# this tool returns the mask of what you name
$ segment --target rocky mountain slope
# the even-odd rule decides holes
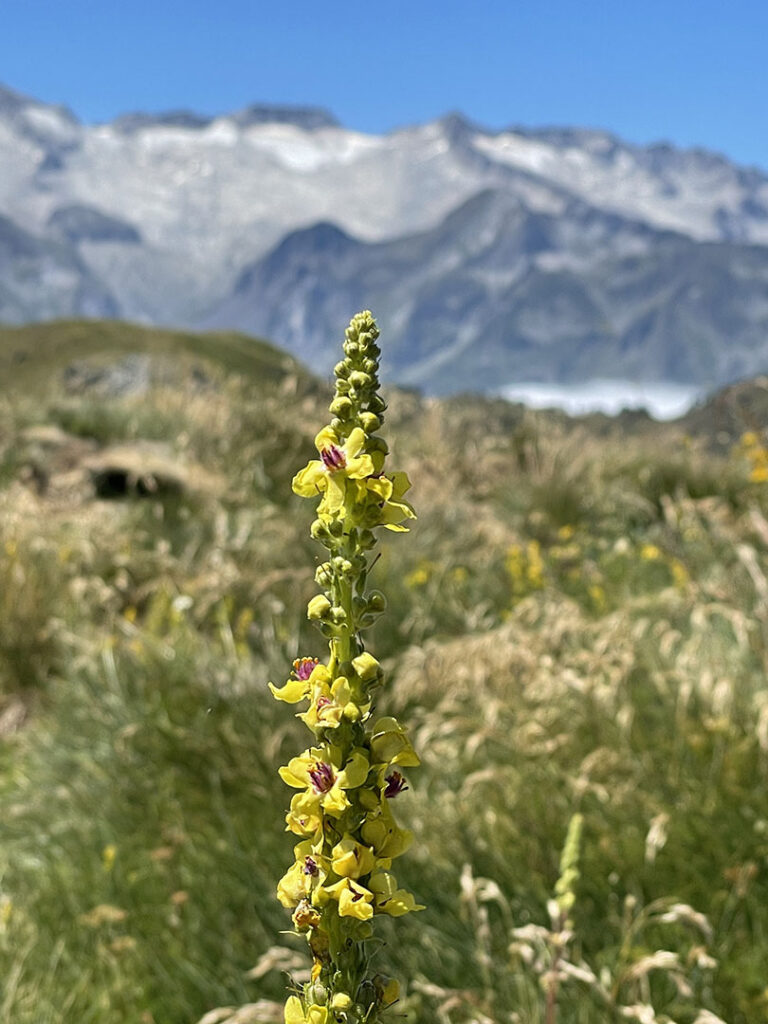
[[[113,316],[177,326],[221,326],[267,334],[320,369],[352,309],[374,307],[391,340],[393,377],[435,391],[498,387],[514,379],[577,380],[596,375],[715,384],[764,369],[768,358],[768,175],[705,151],[629,145],[605,132],[564,129],[487,131],[456,115],[375,137],[350,130],[317,109],[255,107],[213,118],[187,112],[124,116],[108,124],[84,125],[67,111],[0,88],[0,321],[15,323],[58,316]]]

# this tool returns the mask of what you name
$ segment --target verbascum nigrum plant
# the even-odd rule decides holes
[[[336,388],[330,407],[331,422],[318,433],[315,442],[319,455],[293,478],[294,493],[319,502],[310,534],[327,550],[327,558],[317,569],[315,579],[322,592],[309,600],[308,615],[328,641],[327,661],[303,656],[294,662],[292,676],[280,689],[270,684],[274,697],[289,704],[307,704],[298,715],[313,735],[311,746],[279,770],[281,778],[295,790],[286,819],[288,830],[300,838],[294,849],[295,860],[278,884],[278,900],[291,911],[296,931],[306,934],[313,960],[311,980],[286,1001],[285,1024],[377,1024],[399,999],[398,982],[371,969],[373,922],[378,915],[400,916],[422,908],[397,882],[391,863],[409,847],[413,835],[398,825],[391,805],[408,786],[402,771],[420,764],[403,727],[392,717],[376,715],[375,705],[384,677],[378,661],[364,648],[363,633],[385,609],[384,595],[367,587],[378,527],[401,532],[415,515],[404,496],[411,485],[405,473],[384,471],[388,447],[379,433],[386,405],[378,393],[378,327],[367,310],[354,317],[346,331],[343,360],[335,366]]]

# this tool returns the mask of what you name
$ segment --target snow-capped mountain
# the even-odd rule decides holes
[[[487,131],[456,115],[378,136],[348,130],[320,109],[255,107],[213,118],[186,112],[127,115],[107,124],[84,125],[70,112],[0,88],[0,320],[15,322],[58,315],[115,316],[164,324],[226,326],[262,331],[322,368],[344,320],[360,305],[374,308],[387,331],[394,375],[406,382],[448,391],[463,386],[488,387],[524,373],[529,379],[575,379],[600,365],[600,374],[717,383],[768,364],[768,175],[705,151],[630,145],[605,132],[569,129]]]

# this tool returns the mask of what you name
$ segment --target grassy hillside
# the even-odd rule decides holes
[[[409,537],[385,546],[375,571],[391,605],[371,641],[392,675],[387,707],[410,723],[424,760],[400,806],[417,837],[401,871],[428,911],[396,923],[381,960],[409,980],[403,1008],[411,1024],[544,1024],[544,997],[538,979],[552,946],[529,925],[545,925],[568,823],[577,810],[585,819],[570,957],[583,971],[560,985],[558,1021],[579,1024],[624,1019],[619,1008],[649,1002],[678,1022],[694,1022],[703,1006],[731,1024],[768,1020],[768,486],[761,405],[738,394],[716,436],[706,411],[682,424],[659,426],[639,417],[577,421],[468,397],[439,402],[393,393],[386,428],[395,466],[409,471],[420,518]],[[289,709],[272,701],[265,681],[281,682],[293,657],[321,653],[324,644],[303,619],[318,552],[307,537],[311,511],[290,494],[290,477],[310,456],[312,436],[325,420],[326,391],[283,353],[237,335],[196,336],[113,324],[66,323],[0,331],[0,978],[0,1024],[193,1024],[216,1007],[256,1004],[242,1020],[271,1021],[285,985],[281,969],[303,955],[272,892],[292,850],[281,824],[289,794],[275,771],[305,740]],[[612,1007],[589,991],[585,963],[612,993]]]

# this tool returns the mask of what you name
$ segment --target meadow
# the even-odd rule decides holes
[[[434,400],[390,388],[386,430],[394,467],[409,472],[418,519],[409,536],[384,545],[374,574],[390,605],[369,638],[390,679],[380,707],[408,724],[423,761],[398,809],[417,838],[397,873],[428,909],[391,924],[380,961],[405,984],[400,1011],[409,1024],[594,1024],[606,1021],[753,1024],[768,1020],[768,457],[764,443],[765,387],[758,382],[718,398],[678,423],[657,424],[640,414],[576,419],[471,396]],[[303,745],[302,725],[269,695],[267,680],[282,684],[294,657],[320,654],[324,642],[304,618],[319,552],[307,533],[313,512],[290,492],[291,477],[312,454],[312,437],[325,420],[330,389],[271,346],[235,335],[189,335],[107,323],[59,323],[0,332],[0,1024],[169,1024],[279,1022],[287,970],[305,971],[304,949],[273,893],[293,845],[282,826],[289,793],[275,769]],[[576,813],[584,821],[567,916],[552,907],[566,834]]]

